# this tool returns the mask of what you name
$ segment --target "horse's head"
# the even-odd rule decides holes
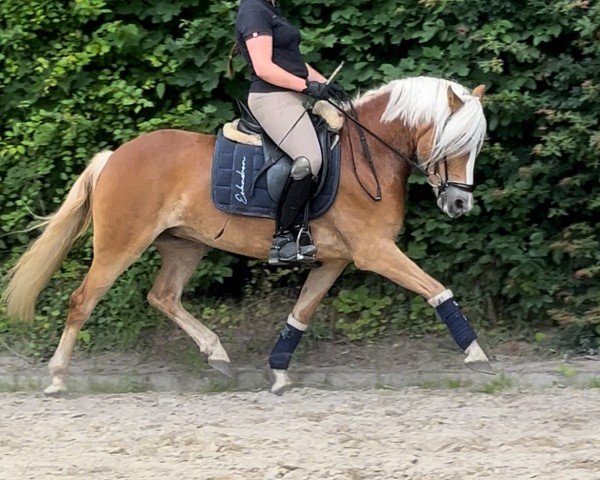
[[[473,176],[475,160],[483,144],[486,132],[486,121],[481,103],[485,88],[482,84],[471,92],[455,82],[424,76],[395,80],[377,89],[366,92],[355,103],[356,109],[367,108],[387,93],[387,100],[379,121],[390,126],[385,133],[394,145],[405,152],[416,154],[421,169],[426,172],[436,195],[438,206],[452,218],[462,215],[473,208]],[[404,135],[397,135],[398,121],[402,126]]]
[[[481,84],[470,93],[462,87],[454,83],[447,85],[447,100],[431,122],[423,123],[416,128],[416,150],[419,162],[426,170],[429,183],[434,190],[439,208],[453,219],[471,210],[473,206],[474,168],[476,158],[482,146],[486,129],[486,123],[481,104],[485,87]]]

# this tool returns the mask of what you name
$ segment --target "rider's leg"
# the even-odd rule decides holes
[[[278,212],[276,226],[276,232],[270,252],[269,262],[273,264],[298,260],[299,254],[304,258],[308,257],[312,259],[316,253],[316,248],[310,240],[310,236],[303,236],[300,243],[296,243],[297,231],[303,224],[305,210],[310,197],[313,184],[313,176],[309,161],[304,157],[299,157],[294,160],[291,172],[291,176]]]
[[[306,157],[300,156],[294,160],[291,171],[291,178],[283,200],[277,220],[277,230],[289,230],[293,225],[297,217],[303,213],[304,207],[309,199],[313,176],[310,164]]]
[[[296,231],[310,196],[313,178],[318,174],[322,163],[322,156],[317,136],[303,103],[306,97],[296,92],[274,92],[270,93],[251,93],[248,100],[249,107],[266,132],[280,147],[287,154],[294,159],[290,180],[280,204],[277,221],[277,226],[270,255],[270,262],[275,264],[281,261],[290,261],[297,260]],[[311,237],[305,237],[300,253],[304,257],[313,257],[317,249],[308,241]]]
[[[305,95],[295,92],[287,92],[251,93],[248,98],[248,106],[267,134],[283,151],[293,159],[304,157],[308,160],[312,174],[317,176],[322,164],[322,155],[316,132],[303,103],[308,99]]]

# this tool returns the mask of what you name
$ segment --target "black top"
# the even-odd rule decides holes
[[[259,78],[255,72],[245,43],[247,39],[263,35],[273,36],[273,50],[272,61],[277,65],[293,75],[306,79],[309,74],[299,49],[301,37],[300,31],[295,27],[282,15],[279,7],[272,4],[270,0],[241,0],[236,20],[236,38],[239,49],[249,65],[251,76],[250,92],[258,92],[262,93],[280,91],[286,91],[286,89],[269,83]]]

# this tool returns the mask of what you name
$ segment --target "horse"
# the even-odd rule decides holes
[[[211,164],[215,143],[214,135],[171,129],[165,129],[141,135],[114,150],[97,153],[73,185],[59,209],[46,220],[43,231],[9,273],[9,283],[3,295],[10,317],[32,319],[37,298],[76,241],[93,222],[93,261],[82,283],[70,296],[65,326],[58,346],[48,366],[52,382],[43,392],[50,395],[66,391],[66,376],[78,332],[114,281],[152,245],[158,250],[163,264],[146,300],[173,321],[193,339],[212,367],[229,375],[230,360],[217,335],[189,313],[180,302],[182,292],[206,252],[212,248],[259,259],[266,259],[274,228],[274,220],[227,214],[215,208],[211,199]],[[320,266],[311,269],[286,324],[302,333],[331,286],[351,261],[360,270],[374,272],[427,299],[466,355],[465,364],[489,361],[448,288],[422,270],[398,248],[395,241],[404,223],[407,178],[411,171],[409,158],[427,175],[439,208],[454,219],[473,207],[473,170],[487,130],[482,104],[485,87],[481,85],[470,91],[456,82],[428,77],[396,79],[355,98],[353,110],[369,133],[366,138],[382,195],[375,201],[369,191],[375,183],[364,151],[347,147],[359,144],[361,134],[348,120],[338,135],[342,150],[340,178],[337,196],[329,211],[310,223]],[[286,368],[273,368],[275,379],[271,389],[275,394],[284,391],[292,384]],[[290,360],[295,345],[288,346],[283,332],[277,343]]]

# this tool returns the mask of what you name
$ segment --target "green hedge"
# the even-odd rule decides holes
[[[454,289],[478,323],[512,329],[534,322],[577,330],[583,346],[592,348],[600,333],[600,224],[600,131],[600,3],[560,0],[519,2],[500,0],[305,0],[301,3],[282,0],[283,8],[304,31],[303,51],[308,61],[327,74],[343,59],[347,64],[338,79],[351,91],[405,76],[430,75],[451,78],[470,87],[482,83],[488,86],[485,108],[489,124],[489,139],[476,165],[477,206],[471,215],[451,222],[434,206],[429,188],[413,178],[406,228],[399,242],[407,252],[429,272]],[[225,78],[226,58],[230,48],[236,1],[13,0],[0,3],[0,270],[5,271],[35,235],[26,231],[34,216],[54,212],[90,157],[102,148],[114,147],[142,133],[166,126],[209,132],[234,115],[233,97],[243,97],[246,86],[241,60],[237,59],[238,74],[232,81]],[[437,327],[423,302],[376,278],[350,271],[331,307],[340,313],[337,328],[352,339],[376,335],[392,327],[418,332]],[[115,339],[109,334],[125,311],[119,306],[135,304],[118,333],[134,342],[139,332],[162,322],[143,302],[155,271],[157,259],[153,256],[119,281],[81,338],[90,345],[106,345]],[[45,294],[34,329],[36,338],[55,343],[66,308],[66,298],[89,264],[90,248],[86,244],[75,252]],[[195,288],[230,275],[232,259],[215,254],[203,266]],[[0,336],[16,329],[0,313]]]

